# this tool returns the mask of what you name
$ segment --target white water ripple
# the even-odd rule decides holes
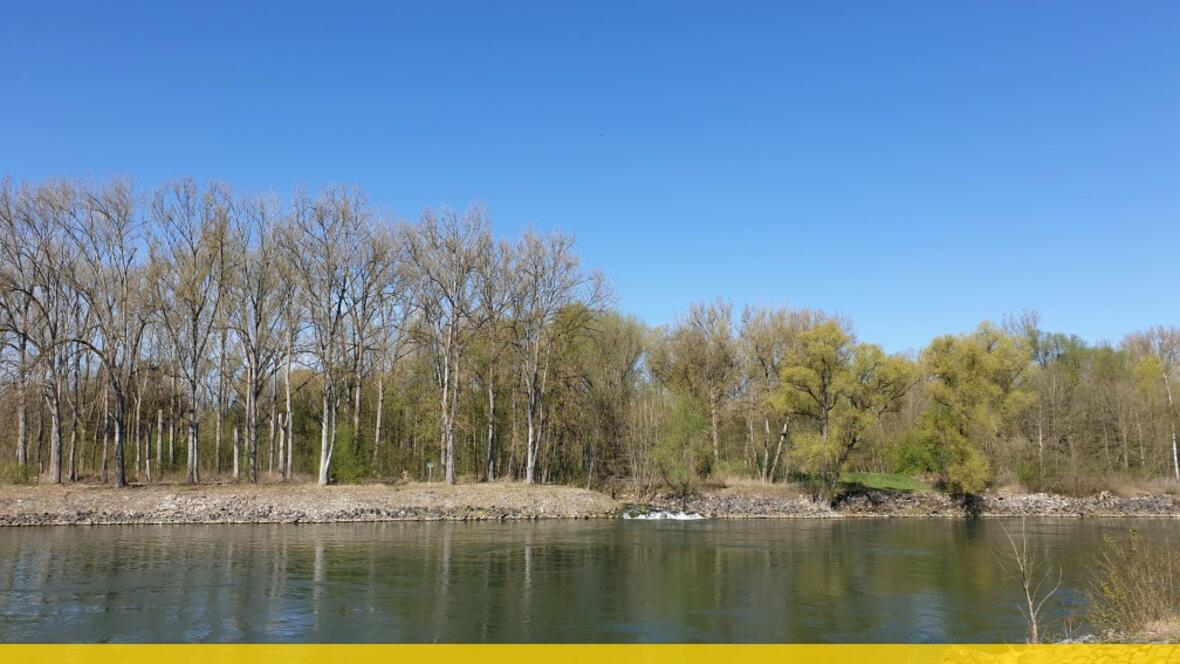
[[[702,514],[677,511],[654,510],[649,512],[637,513],[624,513],[623,518],[634,520],[665,520],[692,521],[706,519]]]

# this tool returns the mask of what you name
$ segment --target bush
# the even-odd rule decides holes
[[[933,475],[939,477],[939,486],[954,495],[966,496],[977,495],[985,489],[992,478],[992,469],[986,457],[968,439],[942,419],[927,416],[919,428],[904,434],[899,440],[895,449],[895,469],[898,473],[908,475]]]
[[[358,484],[370,476],[371,457],[364,449],[356,450],[352,433],[349,427],[340,427],[337,432],[337,440],[333,451],[329,474],[332,483],[349,484]]]
[[[985,489],[991,477],[991,469],[990,464],[984,455],[979,451],[971,447],[964,447],[959,450],[959,456],[947,466],[944,484],[950,494],[968,496],[977,495]]]
[[[712,454],[708,439],[709,420],[701,403],[697,400],[688,397],[676,396],[668,413],[665,433],[654,450],[654,456],[664,481],[673,489],[682,493],[693,489],[700,477],[706,476],[711,472]]]
[[[713,467],[711,476],[713,480],[725,484],[745,480],[751,478],[750,468],[746,461],[742,459],[722,459]]]
[[[939,467],[932,447],[919,431],[912,429],[901,435],[895,443],[893,451],[893,465],[896,472],[905,475],[929,475],[938,471]]]
[[[1090,603],[1090,620],[1098,630],[1127,634],[1138,631],[1150,623],[1175,617],[1180,611],[1180,565],[1174,557],[1170,542],[1151,544],[1140,541],[1137,531],[1132,529],[1126,539],[1105,538],[1104,546],[1094,562],[1094,568],[1086,593]]]
[[[34,484],[37,480],[37,473],[35,468],[32,464],[20,465],[10,462],[4,462],[0,464],[0,484]]]

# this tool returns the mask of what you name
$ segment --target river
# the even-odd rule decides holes
[[[1024,634],[1016,586],[1004,578],[995,556],[1007,543],[1001,524],[1019,534],[1020,521],[935,519],[667,521],[606,520],[486,523],[432,522],[302,525],[37,527],[0,529],[0,642],[1019,642]],[[1123,536],[1133,527],[1146,539],[1178,539],[1180,520],[1029,519],[1028,539],[1062,570],[1063,587],[1047,605],[1051,632],[1085,613],[1081,587],[1104,535]]]

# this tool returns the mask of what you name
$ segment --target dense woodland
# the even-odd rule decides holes
[[[297,192],[287,200],[239,194],[226,185],[182,179],[145,192],[122,180],[0,184],[0,421],[0,471],[6,481],[113,483],[317,480],[320,484],[376,480],[491,481],[574,484],[643,495],[663,486],[682,491],[713,481],[800,482],[818,495],[833,496],[848,471],[898,472],[928,479],[951,493],[970,495],[1000,483],[1071,492],[1180,480],[1172,390],[1180,365],[1180,327],[1154,327],[1113,343],[1090,344],[1075,336],[1044,331],[1033,312],[936,339],[919,352],[894,356],[855,335],[850,320],[823,311],[704,302],[691,306],[672,326],[653,328],[617,310],[605,279],[581,264],[569,235],[527,233],[510,241],[495,238],[485,211],[428,210],[415,222],[393,222],[353,187]]]

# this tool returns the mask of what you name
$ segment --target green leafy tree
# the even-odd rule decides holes
[[[711,466],[711,454],[708,434],[710,426],[706,408],[701,401],[691,396],[674,393],[666,416],[664,433],[656,447],[654,454],[660,472],[666,484],[682,493],[692,488],[698,478],[708,473]]]
[[[732,331],[732,304],[719,300],[712,303],[697,303],[690,306],[687,317],[679,321],[650,352],[649,365],[654,376],[669,389],[683,396],[688,395],[702,402],[708,410],[713,467],[716,468],[722,459],[721,420],[727,396],[732,389],[737,375],[737,350]]]
[[[985,452],[995,447],[995,441],[1005,436],[1012,421],[1033,403],[1034,394],[1021,385],[1021,377],[1029,363],[1029,352],[1020,340],[985,322],[971,334],[945,336],[935,339],[923,354],[922,360],[930,382],[927,388],[932,402],[919,421],[920,443],[925,448],[921,456],[929,460],[930,467],[922,469],[938,474],[943,485],[953,493],[969,495],[980,493],[992,478],[991,464]]]
[[[813,423],[814,428],[795,434],[793,455],[800,469],[818,479],[818,493],[830,498],[834,495],[841,476],[853,454],[873,439],[882,416],[897,409],[914,380],[915,370],[911,363],[900,357],[887,355],[876,345],[854,343],[853,337],[836,323],[829,320],[801,333],[798,345],[791,353],[781,374],[781,388],[777,398],[780,407]]]

